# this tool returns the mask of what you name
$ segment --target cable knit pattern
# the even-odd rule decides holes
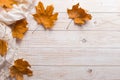
[[[16,52],[15,42],[15,38],[14,40],[11,33],[11,29],[3,23],[0,23],[0,39],[5,40],[8,44],[8,48],[7,55],[5,57],[1,57],[0,55],[0,80],[7,80],[7,79],[9,75],[9,69],[8,71],[11,62],[14,60],[14,56]]]
[[[16,54],[18,53],[17,50],[15,43],[16,43],[14,38],[12,37],[12,33],[10,28],[9,25],[17,21],[18,20],[25,18],[26,18],[29,13],[29,12],[33,7],[34,0],[15,0],[19,2],[19,5],[13,5],[13,8],[9,10],[5,10],[2,8],[0,8],[0,39],[7,41],[8,45],[8,49],[7,54],[5,57],[1,57],[0,55],[0,80],[9,80],[9,68],[12,63],[14,60],[15,53]]]
[[[6,10],[2,8],[0,8],[0,22],[2,22],[8,25],[9,25],[13,23],[18,20],[25,18],[26,18],[26,17],[28,13],[30,9],[31,10],[33,6],[32,7],[33,4],[31,3],[34,3],[34,0],[15,0],[19,2],[19,5],[13,5],[13,8],[9,10]]]

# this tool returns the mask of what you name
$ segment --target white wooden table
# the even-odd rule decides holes
[[[25,80],[120,80],[120,0],[40,0],[46,5],[53,4],[55,8],[55,12],[59,12],[58,20],[55,24],[54,28],[50,31],[46,31],[39,25],[34,21],[32,16],[28,16],[29,26],[29,30],[22,41],[17,43],[19,47],[19,57],[22,57],[27,60],[31,63],[34,74],[33,76],[29,78],[25,77]],[[77,3],[81,3],[79,4],[83,7],[82,8],[86,9],[91,13],[93,17],[91,21],[90,21],[85,25],[81,27],[80,26],[76,26],[73,22],[71,23],[68,29],[66,29],[71,20],[72,19],[68,19],[68,14],[67,16],[66,9],[68,8],[72,8],[72,5]],[[38,28],[33,34],[32,32],[38,27]],[[35,4],[39,1],[35,0]]]

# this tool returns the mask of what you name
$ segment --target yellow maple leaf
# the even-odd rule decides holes
[[[54,23],[57,19],[58,13],[53,14],[54,7],[52,5],[48,6],[47,6],[46,10],[44,7],[42,3],[43,2],[39,2],[37,6],[36,7],[36,14],[33,14],[34,19],[39,23],[37,24],[42,24],[43,25],[45,29],[49,29],[53,27]]]
[[[4,8],[12,8],[13,4],[14,4],[18,3],[14,0],[0,0],[0,6]]]
[[[73,5],[72,9],[67,9],[67,14],[68,12],[69,18],[70,18],[74,20],[74,24],[75,23],[79,25],[81,25],[85,24],[85,22],[92,19],[92,16],[85,11],[84,9],[80,8],[79,7],[79,3],[75,5]]]
[[[23,19],[18,21],[12,25],[12,34],[14,38],[22,39],[26,31],[27,33],[28,30],[27,23],[26,19]]]
[[[0,55],[2,56],[6,55],[7,51],[7,49],[8,45],[6,41],[0,39]]]
[[[14,65],[10,67],[10,74],[11,78],[16,78],[16,80],[24,80],[23,75],[25,75],[32,76],[33,74],[33,73],[29,68],[31,67],[29,63],[28,62],[23,60],[24,59],[16,59],[18,60],[14,61]]]

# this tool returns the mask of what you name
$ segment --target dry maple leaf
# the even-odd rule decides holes
[[[8,45],[6,41],[0,39],[0,55],[2,56],[6,55],[7,51],[7,47]]]
[[[0,6],[4,8],[12,8],[13,4],[14,4],[18,3],[14,0],[0,0]]]
[[[28,62],[23,60],[24,59],[19,59],[15,61],[14,60],[14,65],[10,67],[10,75],[12,78],[16,78],[16,80],[24,80],[23,75],[25,75],[32,76],[33,74],[31,70],[29,68],[31,67],[29,63]]]
[[[47,6],[46,10],[44,7],[41,1],[40,3],[39,1],[38,6],[36,6],[36,14],[33,14],[34,19],[39,23],[37,24],[42,24],[43,25],[45,29],[49,29],[53,27],[54,23],[57,19],[58,13],[53,14],[54,7],[52,5],[48,6]]]
[[[12,34],[14,38],[22,39],[24,35],[24,33],[28,31],[27,23],[26,19],[23,19],[18,21],[12,25]]]
[[[74,24],[75,23],[79,25],[81,25],[85,24],[85,22],[92,19],[92,16],[85,11],[84,9],[80,8],[79,7],[79,3],[75,5],[73,5],[72,9],[67,9],[67,14],[68,12],[69,18],[70,18],[74,20]]]

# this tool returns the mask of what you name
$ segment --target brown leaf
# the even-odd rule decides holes
[[[7,49],[8,45],[6,41],[0,39],[0,54],[1,56],[5,56],[7,52]]]
[[[4,8],[12,8],[13,4],[14,4],[18,3],[14,0],[0,0],[0,6]]]
[[[28,31],[27,22],[25,19],[23,19],[18,21],[12,25],[12,34],[14,38],[22,39],[25,33]]]
[[[23,75],[25,75],[32,76],[33,74],[31,70],[29,68],[31,67],[29,63],[28,62],[23,60],[24,59],[19,59],[15,61],[14,60],[14,65],[10,67],[10,75],[12,78],[16,78],[16,80],[24,80]]]
[[[42,24],[43,25],[45,29],[49,29],[53,27],[54,23],[57,19],[58,13],[53,14],[54,7],[52,5],[48,6],[47,6],[46,10],[44,7],[42,3],[43,2],[39,2],[37,6],[36,7],[36,14],[33,14],[34,19],[39,23],[37,24]]]
[[[67,14],[68,12],[69,18],[70,18],[74,20],[74,24],[75,23],[79,25],[81,25],[85,24],[85,22],[92,19],[92,16],[85,11],[84,9],[80,8],[79,7],[79,3],[75,5],[73,5],[72,9],[67,9]]]

